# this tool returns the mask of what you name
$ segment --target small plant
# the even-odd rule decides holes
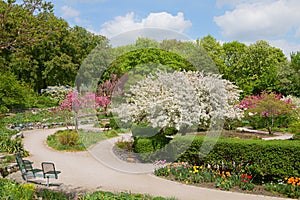
[[[133,152],[134,150],[134,146],[133,148],[134,142],[132,141],[127,141],[122,138],[122,139],[116,142],[115,144],[118,148],[129,151],[129,152]]]
[[[243,174],[241,176],[241,188],[244,190],[253,190],[254,188],[254,184],[252,182],[252,177],[251,175]]]
[[[43,199],[44,200],[66,200],[68,199],[63,193],[51,191],[49,190],[42,190],[37,192],[37,196]]]
[[[105,199],[122,200],[126,199],[135,200],[175,200],[175,198],[169,198],[157,197],[153,197],[149,195],[145,194],[135,194],[122,192],[120,193],[115,193],[98,191],[91,194],[89,194],[79,197],[79,200],[88,200]]]
[[[277,183],[273,183],[273,182],[265,184],[264,186],[265,190],[272,191],[270,192],[282,194],[288,197],[293,198],[299,198],[300,196],[300,178],[298,177],[291,177],[289,178],[285,178],[285,180],[284,181],[280,181]]]
[[[5,179],[0,179],[0,199],[17,199],[30,200],[34,199],[34,195],[35,189],[33,184],[19,184],[15,182]]]
[[[159,168],[154,171],[155,175],[165,177],[171,180],[179,181],[188,184],[215,183],[216,188],[220,188],[225,190],[229,190],[234,187],[237,186],[244,190],[254,190],[254,185],[252,182],[252,176],[244,174],[241,175],[227,171],[213,170],[207,167],[194,165],[194,166],[187,164],[189,163],[182,162],[178,163],[168,164],[167,166]]]
[[[110,138],[118,136],[118,134],[113,130],[102,132],[85,131],[80,129],[77,133],[75,130],[67,130],[59,131],[54,134],[47,137],[47,144],[52,148],[57,150],[76,151],[83,151],[85,150],[92,145],[96,144],[100,141]],[[63,135],[61,134],[67,134],[65,135],[61,136]]]
[[[78,135],[77,131],[71,130],[63,130],[65,131],[61,131],[57,136],[58,141],[63,145],[67,145],[72,147],[73,146],[79,141],[79,133]]]

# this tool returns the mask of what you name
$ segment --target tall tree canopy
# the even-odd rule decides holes
[[[49,24],[45,26],[45,22],[49,21],[49,18],[53,17],[53,6],[51,3],[45,2],[41,0],[24,0],[18,5],[15,0],[8,0],[6,1],[1,1],[0,4],[0,50],[13,50],[22,48],[25,46],[30,46],[44,40],[46,36],[50,34],[53,30],[57,30],[55,26],[49,26]]]
[[[236,84],[239,88],[243,90],[243,95],[258,94],[263,90],[270,91],[276,91],[280,90],[280,81],[278,77],[279,70],[282,66],[286,65],[288,61],[282,50],[271,46],[265,41],[258,41],[255,43],[248,46],[237,41],[226,43],[222,45],[209,35],[203,38],[197,43],[207,50],[210,56],[211,56],[223,77]]]
[[[0,2],[1,27],[0,36],[1,40],[0,47],[0,51],[1,69],[5,71],[9,70],[15,75],[17,79],[26,82],[36,92],[40,92],[41,89],[54,85],[73,85],[78,70],[83,60],[100,41],[103,37],[92,34],[85,29],[77,26],[71,28],[65,20],[55,17],[53,13],[53,4],[39,0],[24,0],[19,5],[14,1]]]

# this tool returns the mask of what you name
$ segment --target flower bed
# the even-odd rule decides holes
[[[220,188],[225,190],[229,190],[234,187],[238,187],[243,190],[254,190],[254,185],[252,182],[252,176],[247,174],[240,174],[232,173],[229,171],[225,171],[215,170],[203,166],[191,165],[184,163],[177,163],[169,164],[165,167],[160,168],[155,170],[155,175],[165,177],[171,180],[178,181],[187,184],[193,184],[209,183],[213,183],[216,188]]]
[[[156,169],[154,173],[155,175],[174,181],[180,182],[184,184],[213,188],[217,188],[223,190],[229,190],[231,191],[265,195],[272,196],[281,197],[300,198],[300,177],[295,177],[285,178],[284,180],[280,180],[276,183],[272,182],[266,183],[260,185],[252,183],[254,179],[255,181],[255,176],[248,174],[242,172],[238,173],[228,171],[214,170],[209,166],[208,167],[193,165],[183,162],[179,163],[170,163],[163,167]]]

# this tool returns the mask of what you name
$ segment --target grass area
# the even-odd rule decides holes
[[[54,134],[47,137],[47,144],[52,148],[61,151],[84,151],[91,146],[103,140],[118,136],[117,132],[113,130],[109,131],[100,132],[96,132],[80,130],[79,130],[78,134],[76,131],[72,130],[62,130],[60,131],[59,131]]]
[[[86,146],[84,147],[88,148],[93,145],[99,142],[100,141],[111,138],[118,136],[118,132],[114,130],[112,130],[101,132],[97,132],[87,131],[79,130],[79,135],[81,142]]]

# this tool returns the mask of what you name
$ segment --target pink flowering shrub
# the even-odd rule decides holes
[[[92,93],[88,92],[81,96],[78,92],[79,91],[74,91],[69,93],[66,97],[64,101],[60,104],[59,109],[59,110],[63,111],[67,111],[69,112],[73,111],[75,115],[75,128],[77,131],[78,127],[78,116],[80,111],[90,111],[95,110],[99,108],[102,108],[107,112],[108,105],[110,104],[110,99],[107,97],[101,97],[94,93]]]
[[[257,121],[263,122],[271,135],[272,131],[271,128],[274,127],[276,118],[284,119],[282,121],[286,120],[285,125],[288,126],[288,120],[289,114],[293,114],[293,105],[290,99],[283,99],[281,94],[272,93],[268,93],[264,91],[259,95],[246,96],[246,98],[239,103],[238,107],[243,110],[244,110],[248,119],[253,121],[257,123]],[[284,124],[280,123],[281,127]],[[251,125],[257,125],[256,123]]]

